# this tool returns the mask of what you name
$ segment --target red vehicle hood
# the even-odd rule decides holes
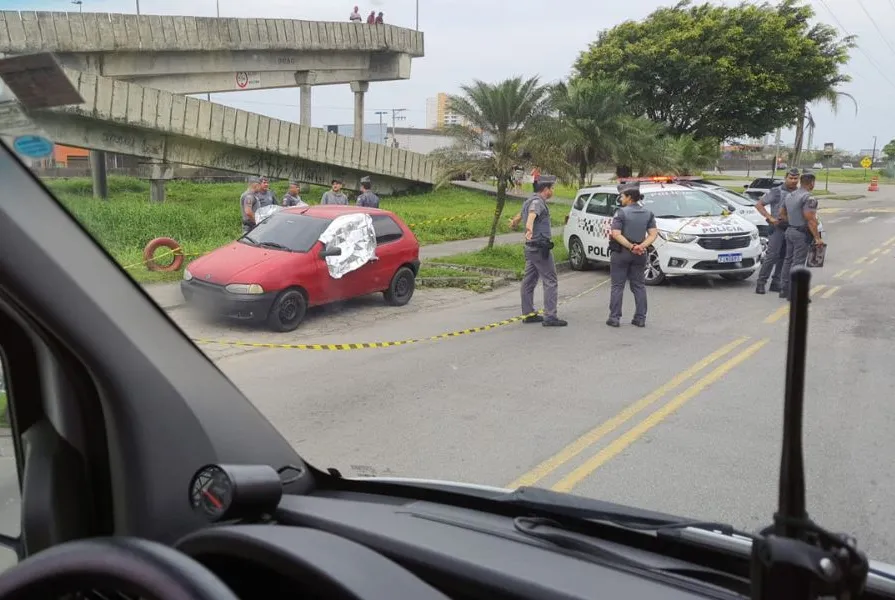
[[[195,279],[221,285],[233,283],[257,283],[255,279],[274,268],[280,263],[295,259],[296,254],[288,252],[262,248],[235,241],[189,263],[187,268]]]

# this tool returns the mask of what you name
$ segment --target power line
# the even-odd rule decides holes
[[[228,99],[230,102],[238,104],[261,105],[284,107],[289,107],[300,108],[299,104],[284,103],[278,102],[271,102],[255,101],[232,99]],[[315,107],[329,110],[354,111],[354,107],[336,106],[328,106],[314,105]],[[424,112],[424,109],[402,109],[409,112],[421,113]],[[377,109],[365,109],[365,112],[371,112],[375,113]],[[385,109],[390,112],[393,109]]]
[[[857,0],[858,4],[871,23],[890,50],[895,56],[895,49],[888,40],[883,33],[872,16],[867,10],[863,3],[863,0]]]
[[[856,45],[856,49],[863,54],[883,79],[895,88],[895,84],[887,77],[885,73],[869,54],[866,53],[860,45]],[[852,36],[849,32],[842,24],[830,8],[825,0],[819,0],[838,26],[840,30],[848,36]]]

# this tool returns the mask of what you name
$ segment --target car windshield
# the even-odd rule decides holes
[[[749,206],[747,207],[755,206],[756,201],[752,199],[730,191],[723,188],[716,188],[709,192],[727,201],[743,206]]]
[[[304,253],[310,250],[331,222],[330,219],[315,217],[287,212],[277,212],[259,223],[252,231],[239,238],[241,242],[253,245],[264,246],[273,249]]]
[[[650,210],[659,218],[681,218],[703,216],[720,216],[724,214],[725,210],[721,205],[706,193],[700,190],[677,190],[661,189],[644,191],[642,204]]]
[[[412,2],[370,2],[361,12],[385,10],[385,24],[349,23],[350,4],[319,0],[239,2],[199,3],[15,0],[0,13],[0,136],[28,168],[139,287],[314,468],[353,477],[402,477],[511,488],[532,486],[755,530],[767,524],[779,448],[789,315],[782,273],[814,260],[806,389],[807,483],[816,513],[857,537],[871,557],[895,563],[895,520],[885,510],[895,496],[895,409],[889,404],[895,383],[895,143],[895,123],[885,80],[850,42],[838,47],[835,23],[813,2],[623,2],[585,11],[583,3],[551,2],[549,12],[521,2],[419,2],[418,24]],[[811,195],[824,231],[775,227],[750,206],[793,169],[816,174]],[[618,253],[611,233],[620,181],[638,180],[644,206],[660,219],[658,238]],[[0,423],[0,510],[19,489],[13,444]],[[878,33],[842,0],[828,3],[863,44]],[[554,31],[547,43],[519,43],[522,33],[540,34]],[[0,380],[0,407],[17,386]],[[65,282],[58,282],[59,305],[66,306]],[[0,242],[14,225],[0,220]],[[9,512],[12,529],[28,520]],[[820,100],[839,98],[838,112]],[[825,255],[814,245],[832,239]]]

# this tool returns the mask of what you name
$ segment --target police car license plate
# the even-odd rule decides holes
[[[737,253],[735,254],[722,254],[718,255],[718,263],[736,263],[742,261],[742,254]]]

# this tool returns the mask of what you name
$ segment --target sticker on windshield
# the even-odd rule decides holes
[[[13,146],[16,152],[25,157],[33,159],[42,159],[53,155],[54,145],[52,141],[41,136],[31,135],[22,135],[14,139]]]

